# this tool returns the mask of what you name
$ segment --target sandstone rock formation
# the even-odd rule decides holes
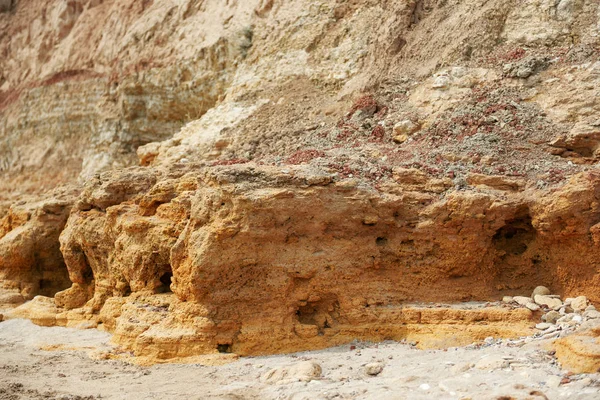
[[[599,303],[600,177],[596,167],[600,77],[600,5],[593,0],[528,2],[468,0],[432,1],[284,1],[280,0],[151,2],[105,1],[11,3],[0,16],[0,47],[6,56],[0,63],[0,147],[2,151],[0,273],[3,285],[29,299],[38,293],[55,299],[36,299],[16,312],[50,324],[74,326],[87,320],[115,333],[115,339],[138,355],[160,360],[211,352],[255,354],[322,347],[361,338],[382,340],[418,337],[421,345],[465,344],[491,336],[516,336],[530,331],[544,302],[531,303],[531,291],[540,284],[563,297],[584,295]],[[438,309],[414,303],[498,300],[513,295],[523,295],[532,308]]]

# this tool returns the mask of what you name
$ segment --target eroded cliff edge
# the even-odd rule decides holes
[[[494,301],[506,295],[529,294],[541,284],[564,296],[585,295],[594,302],[600,302],[598,260],[600,174],[596,169],[600,111],[599,6],[596,1],[454,1],[348,1],[162,2],[105,1],[11,4],[1,15],[3,34],[2,120],[4,205],[0,245],[0,276],[13,304],[41,293],[54,299],[38,298],[23,309],[36,322],[49,325],[101,324],[138,355],[164,359],[220,351],[253,354],[321,347],[358,339],[398,339],[419,334],[422,340],[440,343],[461,331],[465,341],[526,333],[537,315],[528,310],[437,310],[408,304],[435,302]],[[134,164],[136,150],[140,167],[115,168]]]

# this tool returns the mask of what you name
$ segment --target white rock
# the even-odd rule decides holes
[[[520,305],[525,306],[529,303],[532,303],[532,299],[530,297],[520,296],[515,296],[514,295],[513,300]]]
[[[536,311],[540,310],[540,306],[532,302],[525,304],[525,307],[531,310],[532,311]]]
[[[596,307],[594,305],[590,305],[586,307],[585,311],[596,311]]]
[[[365,366],[365,372],[366,374],[371,376],[375,376],[379,374],[383,371],[384,366],[382,363],[376,362],[374,363],[370,363]]]
[[[549,376],[546,380],[546,385],[551,388],[558,388],[560,385],[562,379],[558,376],[556,376],[552,375],[554,376]]]
[[[269,371],[261,377],[261,381],[268,383],[282,384],[286,384],[299,381],[304,382],[308,382],[314,379],[321,377],[322,369],[318,363],[310,361],[304,361],[292,366],[275,368]]]
[[[553,298],[548,296],[540,295],[536,295],[534,299],[536,304],[546,306],[552,309],[557,309],[558,311],[562,305],[562,301],[559,299]]]
[[[577,323],[581,323],[583,321],[583,317],[580,315],[574,315],[572,319],[572,321],[576,322]]]
[[[467,371],[472,368],[473,365],[470,363],[463,362],[465,363],[461,363],[457,364],[450,369],[451,372],[455,374],[459,374]]]
[[[537,324],[536,324],[535,328],[539,330],[545,330],[551,327],[553,325],[549,323],[539,323]]]
[[[395,137],[396,136],[401,135],[410,135],[419,130],[419,126],[411,121],[412,120],[404,120],[395,124],[393,128]]]
[[[574,299],[575,298],[567,298],[564,300],[564,304],[566,305],[570,305]]]
[[[451,78],[449,76],[445,75],[440,75],[435,78],[433,84],[432,83],[432,88],[437,89],[444,89],[449,87],[451,82]]]
[[[510,303],[514,301],[512,300],[514,300],[512,296],[504,296],[502,300],[505,303]]]
[[[509,362],[499,355],[488,355],[479,360],[475,365],[475,368],[485,370],[491,370],[505,368],[509,367]]]
[[[587,298],[584,296],[579,296],[572,300],[571,305],[572,308],[576,311],[581,311],[585,310],[588,304],[587,303]]]
[[[585,311],[583,315],[585,318],[592,319],[596,319],[600,318],[600,312],[596,310],[588,310],[590,311]]]
[[[420,389],[424,391],[427,391],[431,389],[431,386],[429,384],[425,383],[419,386],[419,390]]]

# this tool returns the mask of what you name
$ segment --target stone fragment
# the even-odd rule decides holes
[[[286,384],[300,381],[303,382],[308,382],[314,379],[321,377],[322,369],[318,363],[311,361],[304,361],[292,366],[284,367],[279,367],[271,370],[261,377],[262,381],[267,383]]]
[[[384,366],[382,363],[376,362],[374,363],[370,363],[365,366],[365,372],[367,375],[374,376],[379,375],[383,370]]]
[[[459,363],[451,367],[450,370],[453,374],[459,374],[467,371],[473,367],[472,363],[463,362],[465,363]]]
[[[533,291],[532,296],[530,297],[535,298],[536,295],[550,295],[551,293],[549,289],[547,287],[543,286],[537,286]]]
[[[581,311],[585,310],[588,304],[587,303],[587,298],[584,296],[579,296],[572,300],[571,305],[572,308],[576,311]]]
[[[536,304],[549,307],[549,308],[559,310],[562,305],[562,300],[543,295],[536,295],[534,298]]]
[[[504,296],[502,300],[505,303],[509,303],[513,302],[513,297],[511,296]]]
[[[542,318],[542,320],[548,323],[555,324],[557,321],[561,316],[562,315],[558,312],[553,310],[545,314]]]
[[[560,386],[562,378],[561,377],[552,375],[553,376],[549,376],[546,380],[546,386],[550,387],[551,388],[557,388]]]
[[[434,80],[433,85],[432,83],[432,88],[437,89],[445,89],[449,87],[451,82],[451,78],[447,75],[438,75]]]
[[[594,305],[590,305],[586,307],[585,311],[590,311],[594,310],[595,312],[596,308]]]
[[[393,137],[394,142],[399,143],[399,144],[403,143],[408,139],[408,135],[404,134],[400,134],[402,135],[397,135]]]
[[[8,293],[0,295],[0,304],[14,305],[15,304],[22,304],[25,300],[21,294],[19,293]]]
[[[592,319],[599,319],[600,317],[600,312],[596,310],[588,310],[590,311],[585,311],[583,315],[585,318]]]
[[[516,303],[520,305],[525,306],[529,303],[532,303],[532,299],[530,297],[520,296],[516,296],[512,298]]]
[[[540,306],[532,302],[525,304],[525,307],[531,310],[532,311],[536,311],[540,310]]]
[[[485,370],[493,370],[497,369],[506,368],[509,366],[509,361],[504,359],[501,355],[490,355],[482,358],[475,364],[475,368]]]
[[[553,324],[542,322],[544,323],[540,323],[536,324],[535,328],[539,330],[545,330],[551,327],[552,325]]]
[[[408,136],[414,133],[419,130],[419,125],[416,124],[410,120],[404,120],[395,124],[393,128],[394,134],[394,136],[402,135],[406,135]]]

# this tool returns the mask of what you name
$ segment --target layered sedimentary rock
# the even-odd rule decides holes
[[[359,339],[417,338],[425,345],[463,344],[488,337],[526,334],[539,315],[528,310],[430,308],[422,303],[500,300],[505,295],[528,295],[541,283],[562,296],[585,295],[593,302],[599,302],[600,176],[596,168],[600,75],[600,8],[596,1],[573,0],[531,2],[462,0],[444,1],[233,1],[139,2],[115,1],[9,3],[0,16],[3,49],[0,136],[3,148],[1,187],[6,187],[0,211],[4,217],[0,239],[0,273],[5,286],[28,298],[41,293],[54,299],[37,298],[16,312],[44,325],[100,325],[115,333],[115,339],[138,355],[161,360],[217,351],[255,354],[321,347]],[[77,183],[68,196],[41,192],[66,182]],[[15,203],[24,192],[36,195]]]

